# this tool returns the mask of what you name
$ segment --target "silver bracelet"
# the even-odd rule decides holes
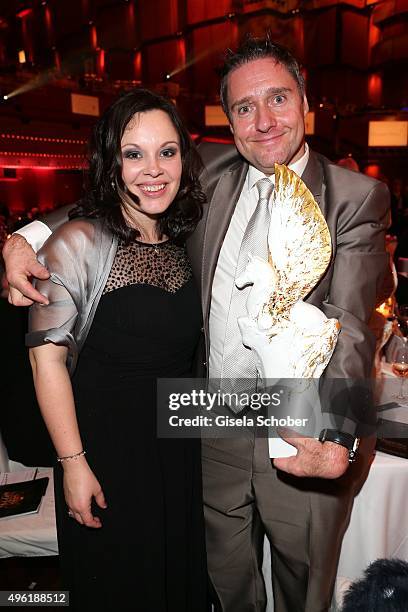
[[[58,462],[62,462],[67,460],[76,459],[81,456],[84,456],[86,453],[85,449],[80,452],[69,456],[60,457],[56,457]]]

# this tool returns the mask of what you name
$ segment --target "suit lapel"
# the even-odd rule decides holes
[[[329,206],[323,162],[316,153],[310,151],[309,161],[302,176],[302,179],[310,190],[319,206],[327,222],[331,238],[332,248],[331,262],[322,278],[319,281],[306,298],[306,301],[314,303],[314,296],[319,295],[321,283],[329,272],[335,256],[336,246],[336,234],[335,229],[332,224],[333,223],[329,218]],[[320,299],[314,304],[317,305]]]
[[[323,214],[326,218],[326,212],[325,190],[323,170],[322,166],[317,156],[313,151],[309,150],[309,159],[301,178],[313,195]]]
[[[201,281],[201,285],[204,319],[205,321],[208,314],[209,308],[212,283],[220,250],[233,213],[243,187],[248,167],[246,163],[240,162],[232,166],[230,170],[221,176],[216,186],[211,199],[204,236]]]

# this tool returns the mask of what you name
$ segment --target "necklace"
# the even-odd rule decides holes
[[[152,249],[155,254],[160,254],[161,250],[160,246],[164,245],[169,242],[169,239],[156,243],[152,242],[146,242],[136,239],[135,242],[141,246],[144,247],[148,247],[146,248]]]

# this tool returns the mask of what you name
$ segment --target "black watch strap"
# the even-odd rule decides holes
[[[349,453],[349,462],[351,463],[355,461],[359,444],[360,443],[360,439],[348,433],[330,429],[323,429],[320,433],[319,437],[319,441],[323,443],[323,442],[328,441],[338,444],[345,447]]]

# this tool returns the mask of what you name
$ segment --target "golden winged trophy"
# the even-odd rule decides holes
[[[330,261],[332,251],[330,233],[326,222],[315,199],[302,180],[286,166],[275,164],[275,187],[272,198],[271,219],[268,235],[268,261],[249,254],[246,269],[236,280],[237,288],[252,285],[247,300],[247,316],[238,318],[243,344],[251,349],[254,354],[258,373],[263,381],[275,379],[296,379],[301,388],[306,379],[318,379],[328,364],[335,348],[340,328],[339,322],[335,319],[328,319],[320,309],[304,301],[325,273]],[[294,447],[277,437],[269,439],[270,457],[296,455]]]

